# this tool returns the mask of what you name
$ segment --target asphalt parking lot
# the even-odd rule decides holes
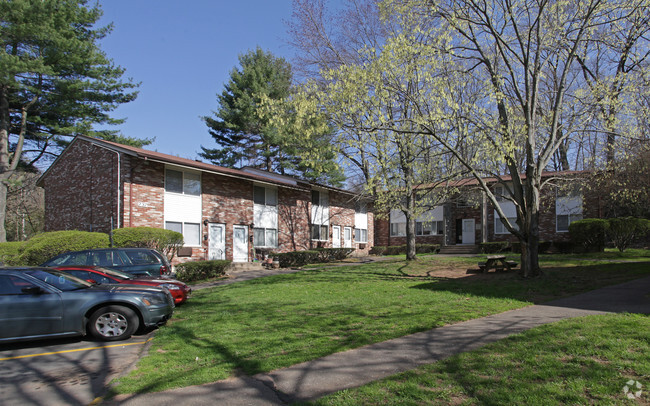
[[[80,338],[52,340],[10,344],[0,344],[0,404],[7,405],[87,405],[104,394],[110,381],[130,367],[137,360],[140,353],[153,334],[137,335],[128,340],[113,342],[94,341],[90,338]]]

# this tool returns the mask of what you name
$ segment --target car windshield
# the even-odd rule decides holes
[[[129,280],[134,278],[131,274],[125,272],[110,268],[102,267],[96,267],[96,269],[108,275],[121,279],[127,279]]]
[[[92,284],[63,272],[55,270],[35,269],[33,270],[26,271],[27,274],[51,285],[62,291],[69,291],[87,288],[92,286]]]

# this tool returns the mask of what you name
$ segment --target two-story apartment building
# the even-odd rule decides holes
[[[416,243],[451,245],[472,245],[484,242],[501,241],[516,241],[515,237],[507,230],[495,208],[479,188],[475,179],[464,179],[452,185],[461,191],[458,196],[423,213],[416,220]],[[540,239],[546,241],[565,241],[569,239],[568,231],[570,222],[589,217],[600,217],[598,198],[594,192],[578,187],[556,187],[549,185],[543,189],[540,208]],[[386,219],[376,221],[376,229],[375,244],[380,246],[389,245],[402,245],[406,243],[406,218],[403,213],[397,210],[392,210]],[[514,203],[507,198],[507,189],[512,186],[506,176],[501,182],[494,179],[486,179],[491,187],[504,214],[512,224],[516,224],[516,208]],[[584,172],[566,172],[544,173],[545,178],[554,177],[569,182],[573,179],[579,180]]]
[[[181,260],[196,259],[228,259],[237,262],[249,262],[261,251],[285,252],[320,247],[354,247],[356,255],[367,254],[373,244],[374,218],[366,203],[352,192],[307,182],[291,177],[250,168],[233,169],[78,135],[43,175],[38,184],[45,189],[45,231],[74,229],[88,231],[108,232],[112,228],[148,226],[169,229],[183,233],[185,244]]]

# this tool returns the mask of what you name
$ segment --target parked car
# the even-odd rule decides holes
[[[154,286],[162,287],[168,289],[174,299],[176,305],[184,303],[191,292],[191,288],[184,283],[173,279],[157,279],[153,277],[145,276],[137,276],[118,270],[94,266],[60,266],[53,268],[65,272],[85,281],[101,284],[128,284]]]
[[[50,266],[87,265],[107,267],[120,270],[135,275],[147,275],[157,277],[171,275],[171,267],[165,256],[155,250],[146,248],[106,248],[104,249],[92,249],[80,251],[72,251],[61,254],[43,263],[42,266]]]
[[[15,341],[89,334],[98,339],[109,341],[127,339],[140,328],[149,328],[163,324],[173,315],[174,303],[171,294],[165,289],[148,286],[124,285],[99,285],[87,282],[59,270],[48,268],[0,268],[0,338],[0,342]]]

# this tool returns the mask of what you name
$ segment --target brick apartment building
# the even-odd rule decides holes
[[[513,242],[517,240],[504,226],[494,207],[479,188],[476,179],[464,179],[453,185],[461,190],[459,195],[445,203],[428,210],[416,219],[416,243],[449,245],[472,245],[484,242],[503,241]],[[559,188],[549,185],[542,190],[539,225],[540,229],[540,240],[545,241],[567,241],[569,224],[579,219],[601,217],[598,195],[578,187],[565,187]],[[406,219],[403,213],[394,210],[384,219],[377,219],[375,223],[375,245],[380,246],[406,245]],[[500,183],[493,179],[486,179],[491,187],[505,214],[514,225],[516,220],[516,212],[514,204],[505,198],[505,189],[511,186],[508,176],[503,178],[504,183]],[[561,179],[565,182],[580,178],[586,172],[569,171],[544,173],[543,177],[547,179],[551,177]],[[467,198],[468,193],[472,198]]]
[[[182,261],[193,259],[228,259],[237,262],[248,262],[261,252],[284,252],[321,247],[354,247],[356,255],[365,255],[373,245],[374,221],[371,204],[360,200],[354,193],[340,189],[310,183],[291,177],[248,168],[236,170],[78,135],[43,175],[37,184],[45,189],[45,230],[50,231],[75,229],[87,231],[107,232],[112,228],[145,226],[171,229],[183,233],[185,243]]]

